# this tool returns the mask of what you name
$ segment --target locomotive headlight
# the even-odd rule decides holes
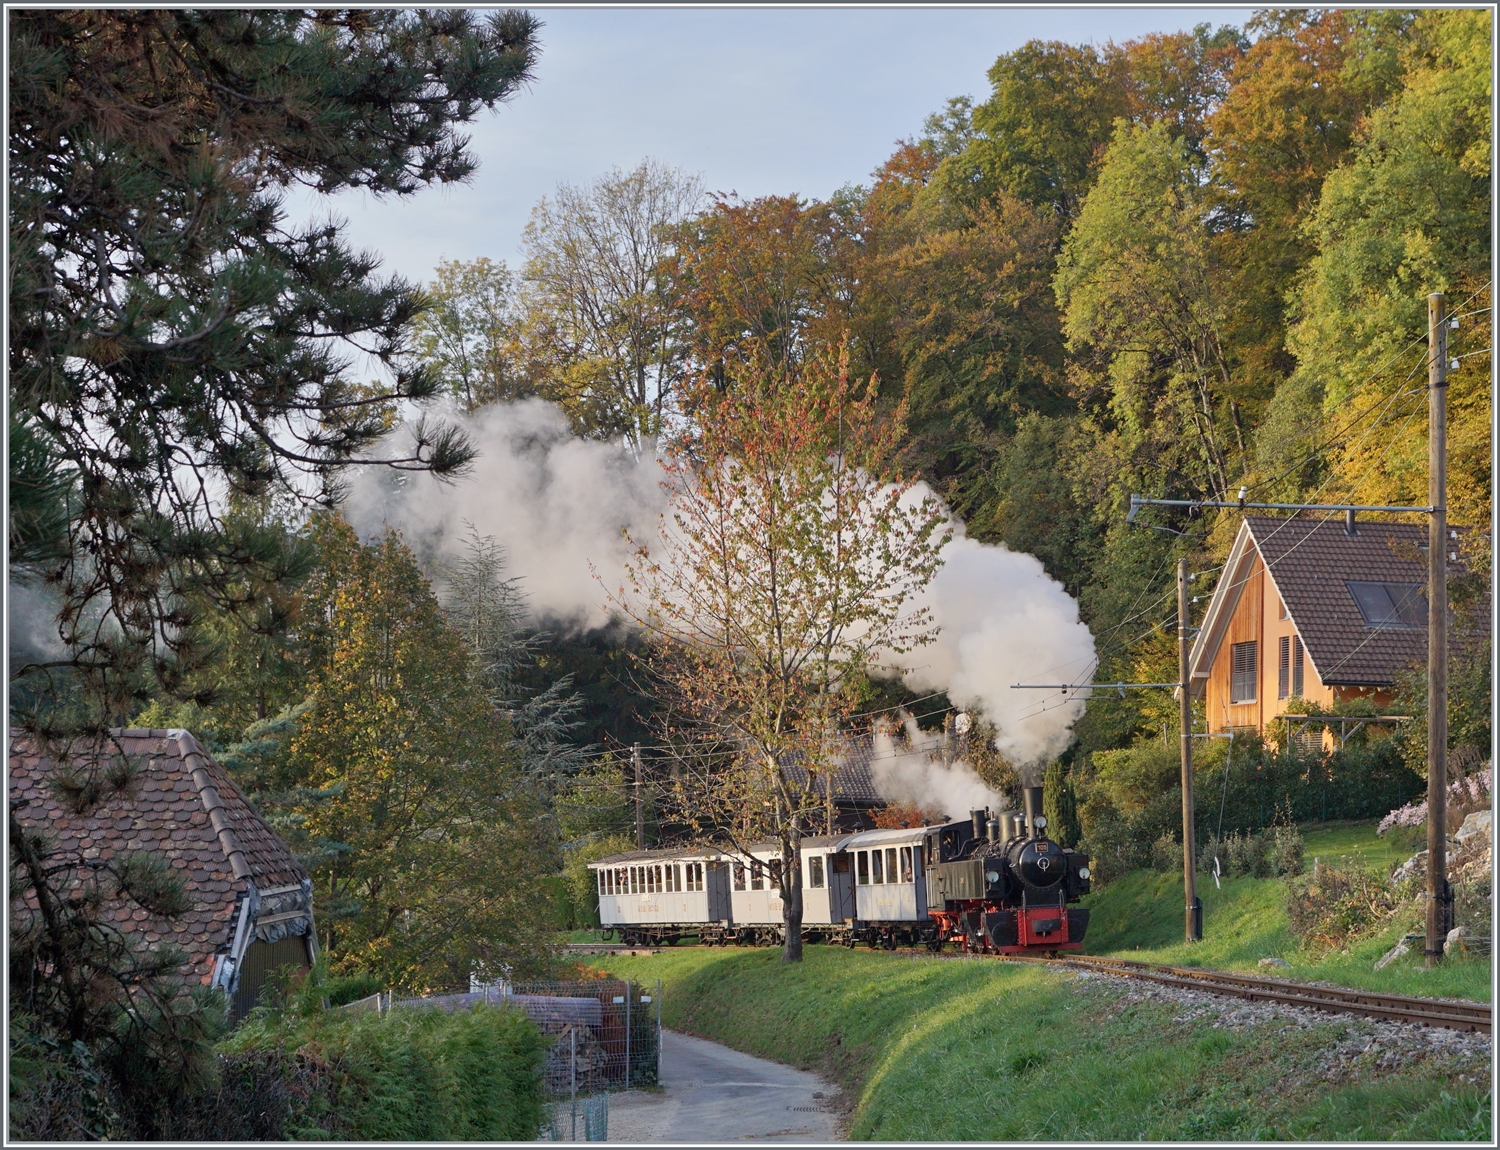
[[[1036,828],[1043,831],[1047,825],[1047,821],[1046,817],[1042,815],[1037,815],[1034,821]]]
[[[1089,880],[1091,872],[1089,867],[1084,866],[1079,868],[1077,873],[1079,878],[1083,880]]]
[[[991,870],[992,871],[987,871],[985,876],[988,883],[992,884],[998,882],[1000,877],[999,872]]]

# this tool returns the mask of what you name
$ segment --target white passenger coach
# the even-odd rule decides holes
[[[673,943],[691,935],[706,944],[770,944],[783,938],[783,880],[778,844],[757,843],[741,854],[719,848],[639,851],[611,856],[589,864],[596,874],[601,924],[628,944]],[[926,827],[804,838],[802,842],[803,938],[854,945],[861,941],[889,948],[923,942],[934,946],[937,928],[927,913],[921,849]]]

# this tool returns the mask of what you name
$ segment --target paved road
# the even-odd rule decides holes
[[[662,1092],[630,1091],[609,1096],[608,1138],[609,1142],[686,1143],[751,1141],[778,1142],[834,1141],[842,1138],[835,1110],[839,1088],[816,1075],[737,1052],[722,1045],[664,1030],[662,1034]]]

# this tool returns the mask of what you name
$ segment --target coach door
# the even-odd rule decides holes
[[[828,854],[828,890],[831,922],[840,923],[857,917],[850,853],[843,851]]]

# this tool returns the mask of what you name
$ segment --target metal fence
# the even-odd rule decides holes
[[[473,986],[469,992],[421,997],[376,994],[340,1008],[352,1012],[381,1012],[415,1008],[461,1010],[482,1003],[518,1007],[537,1023],[549,1042],[543,1068],[543,1089],[549,1101],[548,1116],[538,1138],[554,1141],[602,1141],[607,1139],[607,1092],[660,1084],[661,981],[649,986],[632,980],[601,979],[576,981],[538,980]]]

